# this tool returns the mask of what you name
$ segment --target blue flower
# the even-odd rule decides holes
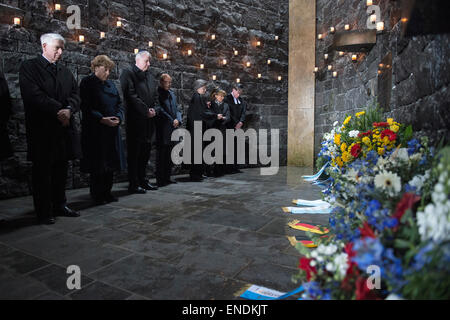
[[[421,146],[418,140],[414,138],[415,139],[412,139],[407,143],[408,147],[408,152],[409,156],[410,156],[416,152],[421,148]]]
[[[367,267],[371,265],[375,265],[382,266],[382,261],[381,259],[384,248],[379,239],[375,239],[367,237],[365,238],[359,239],[355,241],[353,249],[357,254],[353,259],[358,265],[361,270],[366,271]]]

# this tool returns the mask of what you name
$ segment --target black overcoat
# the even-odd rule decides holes
[[[173,125],[174,120],[178,120],[181,126],[182,122],[182,118],[181,113],[178,108],[177,102],[177,98],[172,90],[167,91],[158,86],[159,105],[160,107],[156,121],[156,141],[157,145],[172,145],[171,136],[175,129]]]
[[[81,162],[81,171],[89,173],[101,173],[124,170],[126,161],[120,126],[114,127],[110,127],[100,123],[101,118],[114,116],[120,119],[121,124],[124,120],[124,110],[119,93],[114,83],[110,79],[104,82],[92,74],[83,79],[80,84],[81,105],[82,115],[82,142],[83,158]]]
[[[228,124],[228,128],[235,128],[236,125],[240,122],[245,122],[245,118],[247,107],[247,103],[240,97],[237,99],[241,102],[237,104],[236,104],[232,95],[233,94],[228,94],[225,99],[224,102],[228,104],[230,110],[230,114],[231,120]]]
[[[149,108],[154,108],[158,112],[159,108],[158,103],[157,84],[155,79],[149,71],[143,72],[134,64],[130,69],[124,69],[120,76],[120,81],[123,93],[123,97],[126,110],[126,121],[127,139],[134,139],[140,141],[145,141],[150,142],[155,128],[155,118],[147,118]]]
[[[20,88],[25,110],[27,143],[28,147],[28,161],[68,160],[81,157],[81,147],[79,134],[75,127],[74,116],[80,109],[80,100],[77,83],[71,71],[61,63],[57,63],[56,75],[52,70],[51,65],[42,55],[38,55],[36,58],[24,61],[20,67],[19,76]],[[57,114],[61,109],[65,109],[70,105],[72,113],[69,127],[64,127],[57,118]]]

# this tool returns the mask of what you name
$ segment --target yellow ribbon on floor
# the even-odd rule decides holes
[[[328,228],[323,231],[320,230],[320,226],[315,226],[307,224],[301,223],[300,224],[300,220],[294,220],[288,223],[288,224],[291,228],[303,231],[307,231],[319,234],[325,234],[329,232]]]

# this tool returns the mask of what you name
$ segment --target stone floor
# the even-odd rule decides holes
[[[127,184],[116,184],[113,190],[120,202],[108,205],[92,207],[87,189],[67,191],[69,206],[80,211],[81,218],[59,218],[53,226],[35,226],[31,197],[0,201],[0,259],[0,299],[236,299],[234,294],[247,284],[256,284],[282,291],[292,290],[296,286],[290,279],[297,271],[299,254],[290,244],[285,235],[296,235],[306,239],[306,233],[286,227],[289,220],[301,218],[302,222],[327,225],[328,215],[291,215],[282,211],[281,206],[290,206],[293,199],[301,198],[311,200],[320,198],[319,189],[301,180],[300,175],[312,173],[310,169],[283,167],[276,176],[260,176],[260,169],[245,169],[242,173],[208,180],[201,183],[189,182],[186,176],[176,176],[177,183],[143,195],[129,195],[126,190]],[[81,290],[68,290],[66,283],[68,276],[66,270],[69,265],[77,265],[82,269]]]

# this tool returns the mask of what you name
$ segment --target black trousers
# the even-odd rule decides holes
[[[146,169],[150,158],[151,148],[151,142],[144,141],[133,139],[127,139],[127,153],[128,175],[130,187],[136,187],[146,182]]]
[[[173,165],[171,157],[171,153],[173,146],[171,145],[161,145],[156,148],[158,149],[156,161],[156,176],[158,184],[162,184],[167,183],[170,179],[172,167]]]
[[[111,192],[113,184],[113,172],[107,172],[103,173],[90,173],[90,191],[91,197],[95,200],[104,200],[108,197],[111,196]]]
[[[65,206],[67,201],[65,191],[68,167],[68,161],[64,160],[55,161],[43,160],[33,161],[32,168],[32,185],[34,206],[38,219],[43,219],[54,216],[52,210],[59,209]]]
[[[231,173],[235,172],[239,170],[238,159],[238,151],[237,142],[238,142],[236,137],[226,141],[226,145],[224,148],[225,158],[224,162],[225,164],[224,169],[223,169],[225,173]],[[233,163],[229,164],[226,164],[226,163],[227,147],[231,146],[232,142],[233,144],[234,156]],[[236,131],[234,128],[232,129]]]

